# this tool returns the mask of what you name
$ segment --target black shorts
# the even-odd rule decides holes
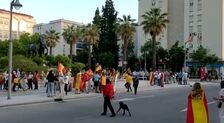
[[[96,88],[99,84],[99,81],[94,81],[94,85]]]

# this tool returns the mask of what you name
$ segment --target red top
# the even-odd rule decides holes
[[[108,96],[111,100],[114,95],[114,92],[113,85],[111,84],[106,84],[105,88],[104,86],[103,95],[106,96]]]
[[[37,73],[34,74],[34,79],[38,81],[39,79],[39,74]]]

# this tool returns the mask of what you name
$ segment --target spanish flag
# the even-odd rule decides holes
[[[65,67],[63,66],[64,65],[59,62],[58,63],[58,69],[57,67],[58,73],[64,74],[63,73],[63,71]]]
[[[102,70],[102,69],[101,65],[97,65],[96,70],[94,71],[98,72]]]
[[[208,109],[207,104],[207,100],[204,92],[203,92],[201,97],[193,97],[191,93],[188,97],[187,117],[187,122],[185,123],[209,123]]]

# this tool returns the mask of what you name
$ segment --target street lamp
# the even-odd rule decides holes
[[[22,6],[22,4],[20,4],[19,0],[12,0],[10,4],[10,25],[9,40],[9,51],[8,58],[9,56],[8,67],[8,74],[9,72],[8,77],[9,75],[8,84],[8,99],[11,99],[11,89],[12,83],[11,85],[12,81],[12,52],[13,48],[12,37],[12,17],[13,7],[17,10],[21,8]]]

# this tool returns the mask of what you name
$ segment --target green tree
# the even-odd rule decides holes
[[[112,67],[116,68],[118,64],[118,52],[119,48],[117,43],[118,39],[117,38],[116,31],[117,13],[114,7],[113,2],[112,0],[106,0],[105,4],[106,5],[102,7],[102,13],[101,20],[100,24],[101,24],[100,28],[101,32],[100,36],[99,47],[95,50],[94,50],[97,57],[97,61],[103,61],[101,60],[105,58],[100,57],[100,54],[104,53],[113,54],[113,58],[114,59],[110,58],[113,63],[110,67]],[[105,66],[107,64],[106,62]]]
[[[169,63],[172,71],[176,71],[176,72],[181,70],[183,66],[184,62],[184,53],[185,55],[184,51],[185,52],[183,47],[179,46],[179,42],[177,41],[171,48],[169,51]]]
[[[147,34],[149,33],[152,37],[153,45],[153,62],[152,60],[153,65],[153,69],[156,69],[156,37],[161,34],[166,27],[167,22],[168,24],[168,19],[166,19],[167,15],[167,13],[162,13],[162,10],[159,8],[153,8],[148,12],[146,12],[146,13],[142,15],[143,20],[141,24],[142,26],[143,24],[143,29],[146,35]]]
[[[100,32],[97,26],[95,25],[91,25],[91,24],[87,26],[84,33],[84,37],[83,38],[86,43],[87,43],[88,47],[88,67],[91,67],[91,58],[93,46],[97,46],[98,44]]]
[[[123,60],[121,61],[126,61],[127,59],[127,50],[128,46],[133,40],[135,29],[135,22],[134,24],[135,19],[131,19],[131,17],[132,16],[128,15],[129,16],[123,15],[123,18],[120,18],[118,19],[119,25],[117,29],[117,32],[119,36],[120,36],[122,40],[124,45],[123,46],[124,50],[123,48]],[[126,70],[126,66],[125,64],[125,68]],[[123,67],[123,62],[122,65]]]
[[[7,56],[8,52],[8,41],[0,41],[0,57],[2,57]]]
[[[52,48],[55,47],[56,47],[56,43],[57,43],[60,37],[59,38],[59,33],[58,33],[54,30],[48,30],[50,31],[46,31],[46,38],[45,36],[46,40],[46,43],[49,48],[50,46],[50,55],[52,55]]]
[[[146,43],[141,47],[142,59],[146,60],[147,64],[146,68],[148,69],[152,67],[151,64],[152,66],[153,52],[153,42],[150,38],[147,42],[146,40]],[[158,54],[156,59],[157,61],[161,60],[165,62],[167,61],[168,53],[163,47],[162,47],[160,42],[156,42],[156,53]]]
[[[191,53],[191,56],[192,60],[203,64],[206,64],[211,63],[209,64],[217,63],[218,59],[218,57],[213,54],[209,54],[209,49],[204,48],[203,46],[199,46],[198,49],[193,51],[193,53]]]
[[[76,42],[80,39],[81,35],[81,31],[80,29],[82,28],[78,27],[75,27],[75,25],[70,25],[72,26],[67,26],[69,27],[65,28],[62,34],[63,38],[67,41],[66,42],[70,44],[70,58],[72,61],[73,55],[73,46],[75,43],[75,48],[74,46],[75,50],[74,48],[75,54],[74,53],[75,57],[77,55],[76,52]]]
[[[99,9],[98,6],[95,12],[95,15],[93,19],[92,23],[98,27],[98,29],[100,29],[101,23],[101,18]]]

